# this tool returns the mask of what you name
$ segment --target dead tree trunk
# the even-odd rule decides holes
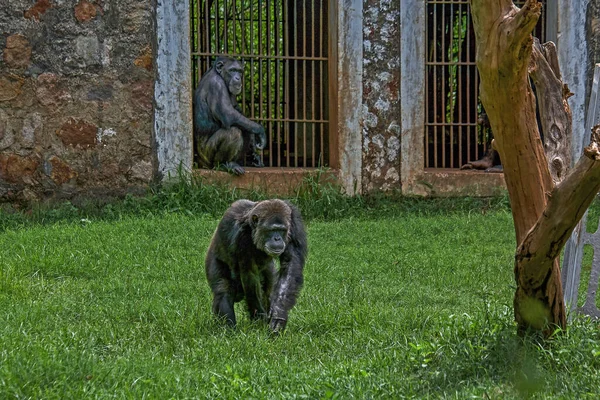
[[[563,180],[571,166],[572,150],[572,114],[567,99],[573,95],[562,81],[556,48],[554,42],[548,42],[542,45],[537,38],[534,38],[534,45],[529,70],[529,75],[536,87],[536,94],[541,127],[544,139],[544,148],[548,163],[549,170],[554,184],[557,184]]]
[[[552,72],[558,69],[542,67],[539,48],[533,58],[533,41],[531,33],[540,15],[541,5],[538,0],[528,0],[520,10],[509,0],[471,0],[477,50],[476,60],[481,79],[480,94],[494,133],[495,145],[503,162],[505,179],[509,193],[518,246],[515,258],[515,276],[517,287],[514,300],[515,319],[521,332],[531,328],[549,335],[558,327],[565,327],[566,321],[558,257],[571,232],[600,188],[600,154],[596,140],[600,139],[600,130],[593,136],[592,143],[586,150],[586,155],[556,188],[552,178],[559,182],[569,164],[559,156],[552,155],[551,164],[560,161],[559,171],[550,172],[537,124],[535,98],[529,82],[529,69],[536,80],[538,93],[543,93],[544,100],[550,100],[552,104],[541,104],[542,126],[548,125],[547,139],[559,141],[569,136],[563,129],[570,129],[570,112],[566,99],[569,94],[560,83],[559,95],[555,90],[556,80],[560,81],[560,74],[539,76],[546,69]],[[561,147],[559,143],[551,146],[554,150]],[[568,116],[567,120],[561,119],[559,114]],[[554,87],[545,81],[554,81]]]

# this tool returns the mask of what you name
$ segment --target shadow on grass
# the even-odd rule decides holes
[[[468,323],[451,324],[441,330],[439,339],[433,343],[412,347],[413,356],[416,360],[410,372],[423,383],[419,391],[424,398],[432,393],[459,394],[467,387],[469,392],[481,392],[483,398],[497,399],[512,398],[540,398],[568,396],[578,393],[589,394],[595,382],[577,382],[582,386],[570,385],[578,374],[587,375],[581,371],[589,370],[589,366],[579,366],[580,360],[589,360],[589,355],[594,349],[585,349],[598,335],[597,326],[589,321],[579,321],[566,332],[560,333],[550,341],[544,341],[537,335],[518,336],[511,318],[505,315],[504,317],[493,316],[496,326],[483,326],[475,321]]]

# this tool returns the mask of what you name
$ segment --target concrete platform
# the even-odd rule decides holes
[[[275,196],[279,195],[286,196],[294,195],[301,187],[305,179],[313,179],[322,184],[335,184],[337,181],[337,171],[332,169],[296,168],[267,167],[265,168],[252,168],[246,167],[246,174],[239,176],[235,176],[225,172],[205,169],[195,169],[193,172],[194,176],[201,177],[207,184],[223,184],[229,187],[247,191],[258,190],[262,191],[271,196]]]
[[[460,197],[464,196],[481,197],[487,197],[498,196],[506,192],[506,186],[503,173],[491,172],[476,170],[440,169],[425,169],[422,179],[418,183],[422,185],[428,196],[437,197]]]
[[[246,174],[239,176],[234,176],[225,172],[203,169],[195,169],[193,175],[200,177],[208,184],[223,184],[229,187],[245,191],[260,190],[271,196],[281,195],[286,196],[293,195],[299,190],[306,179],[313,179],[322,184],[336,184],[338,178],[337,171],[332,169],[294,168],[266,167],[268,168],[246,168]],[[506,187],[503,174],[472,170],[442,169],[426,169],[417,183],[420,188],[419,193],[427,197],[461,197],[465,196],[480,197],[487,197],[498,196],[506,192]]]

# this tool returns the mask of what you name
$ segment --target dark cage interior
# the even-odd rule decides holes
[[[239,59],[244,63],[244,87],[238,101],[244,115],[264,126],[267,134],[267,143],[261,155],[265,166],[280,167],[312,167],[327,166],[329,157],[329,131],[327,59],[328,55],[327,3],[322,0],[299,1],[237,0],[192,0],[192,11],[192,57],[194,88],[217,56],[226,55]]]
[[[482,158],[487,151],[492,138],[487,117],[478,97],[479,80],[475,57],[475,40],[468,0],[427,0],[427,15],[426,92],[425,135],[425,168],[458,168],[465,163]],[[545,6],[547,1],[543,1],[542,15],[533,34],[543,42],[545,38],[546,27]],[[525,1],[514,1],[517,6],[522,6]]]

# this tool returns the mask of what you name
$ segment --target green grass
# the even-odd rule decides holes
[[[0,212],[0,398],[140,398],[310,398],[596,398],[600,381],[600,331],[589,321],[578,319],[549,343],[541,344],[534,338],[518,339],[512,316],[514,233],[506,200],[429,200],[376,198],[344,199],[331,195],[298,201],[306,212],[310,250],[305,272],[305,285],[283,336],[272,339],[263,325],[251,323],[238,305],[239,327],[230,331],[215,323],[210,314],[210,293],[202,270],[205,251],[225,201],[202,211],[193,201],[203,195],[191,192],[169,196],[168,192],[108,205],[88,208],[69,205],[23,213]],[[318,213],[329,202],[334,209],[326,217]]]

